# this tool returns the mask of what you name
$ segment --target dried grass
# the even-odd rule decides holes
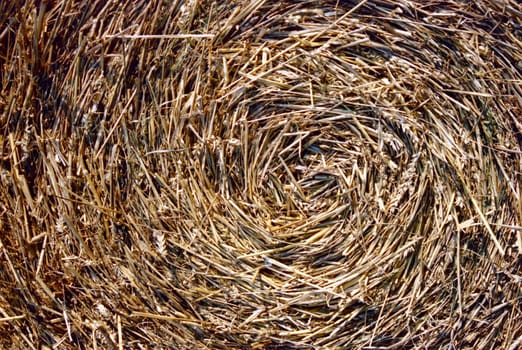
[[[66,1],[0,2],[0,77],[2,82],[0,101],[0,348],[119,349],[129,348],[298,349],[342,348],[361,349],[517,349],[522,339],[521,304],[522,262],[522,7],[515,0],[448,1],[205,1]]]

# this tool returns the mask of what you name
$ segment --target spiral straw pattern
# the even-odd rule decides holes
[[[2,266],[0,273],[0,321],[9,325],[3,337],[23,347],[29,344],[121,348],[152,344],[169,348],[260,349],[511,348],[521,342],[520,299],[522,238],[521,159],[522,8],[514,1],[292,1],[166,2],[137,0],[122,2],[45,2],[17,7],[2,4],[13,19],[3,39],[2,78],[1,160]]]

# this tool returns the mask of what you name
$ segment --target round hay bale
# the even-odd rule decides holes
[[[227,1],[76,1],[1,2],[1,22],[7,24],[0,34],[1,95],[0,136],[0,256],[0,346],[7,348],[75,348],[352,349],[452,348],[457,349],[517,349],[522,341],[521,303],[522,263],[522,87],[522,6],[511,0],[449,1]]]

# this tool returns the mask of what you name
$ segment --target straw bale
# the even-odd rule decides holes
[[[522,6],[515,0],[442,1],[398,0],[323,1],[211,0],[164,1],[154,0],[99,1],[46,0],[32,2],[0,1],[0,257],[0,348],[11,349],[458,349],[517,349],[521,344],[522,223]]]

